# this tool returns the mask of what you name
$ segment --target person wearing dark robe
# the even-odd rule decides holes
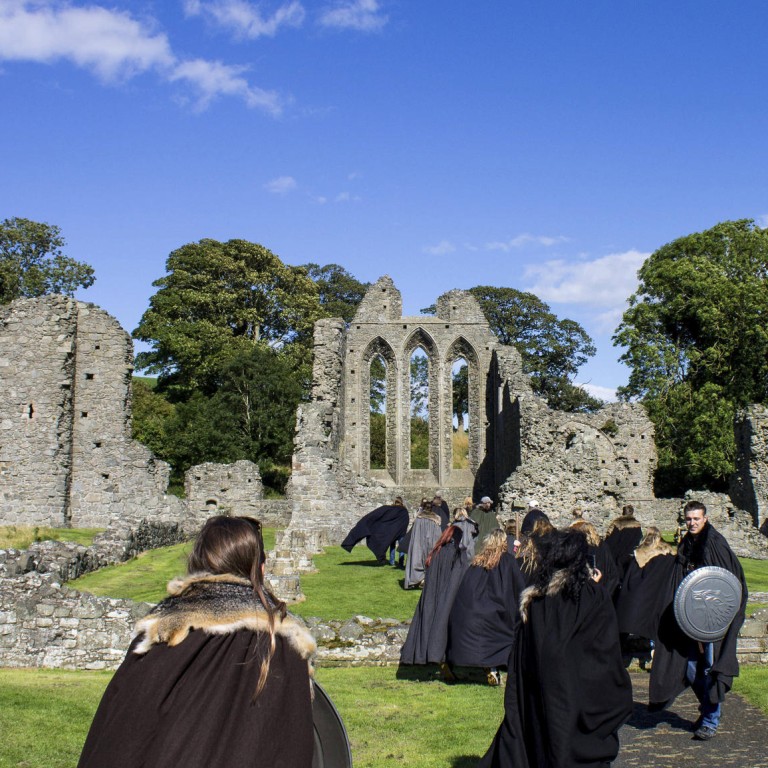
[[[427,558],[424,585],[404,644],[401,650],[400,663],[406,665],[440,664],[444,661],[447,638],[448,619],[456,591],[469,564],[460,545],[463,538],[462,529],[452,524],[442,534]]]
[[[675,548],[663,541],[660,530],[654,526],[649,526],[642,541],[634,552],[633,560],[630,564],[625,574],[615,601],[618,622],[620,633],[653,640],[658,635],[658,624],[660,617],[654,607],[660,594],[668,592],[675,563]]]
[[[716,734],[721,714],[721,705],[739,669],[736,651],[738,633],[744,621],[748,590],[741,564],[723,536],[708,521],[705,506],[697,501],[690,501],[683,507],[687,532],[679,544],[671,579],[657,606],[657,612],[660,616],[649,687],[649,705],[653,710],[667,707],[686,686],[691,686],[699,701],[699,718],[694,725],[694,736],[700,740],[709,740]],[[724,637],[715,643],[701,643],[688,638],[680,628],[674,616],[673,601],[677,587],[688,574],[701,566],[717,566],[727,569],[740,580],[742,587],[741,604]]]
[[[314,739],[310,661],[315,651],[315,641],[300,621],[285,613],[285,605],[271,594],[263,582],[264,550],[260,524],[255,519],[220,516],[209,519],[201,530],[189,559],[189,576],[169,584],[169,596],[138,622],[135,637],[124,660],[105,691],[82,750],[78,768],[215,768],[271,766],[312,767]]]
[[[521,528],[522,541],[516,554],[522,573],[527,585],[532,585],[543,548],[537,545],[539,539],[547,536],[555,530],[546,514],[536,508],[528,512],[522,521]]]
[[[433,498],[432,503],[432,511],[439,516],[441,523],[441,530],[444,531],[450,523],[451,519],[450,511],[447,503],[438,492]]]
[[[521,624],[510,658],[505,697],[504,719],[489,749],[479,764],[480,768],[607,768],[616,757],[619,749],[618,730],[631,715],[633,703],[630,678],[622,663],[614,608],[606,590],[593,580],[597,576],[587,564],[587,544],[583,534],[570,530],[553,532],[537,541],[543,549],[534,584],[522,593],[520,604]]]
[[[409,520],[409,515],[401,497],[397,496],[392,505],[380,506],[362,517],[346,536],[340,546],[350,553],[356,544],[365,538],[367,546],[380,564],[386,563],[387,550],[390,550],[390,564],[394,565],[395,548],[398,542],[407,532]]]
[[[498,529],[485,538],[481,552],[472,560],[471,566],[464,575],[453,603],[448,624],[448,643],[446,651],[447,665],[484,668],[489,685],[498,685],[500,681],[499,667],[506,665],[514,641],[518,620],[518,600],[525,584],[516,559],[508,550],[507,534]]]
[[[581,531],[586,536],[588,547],[588,555],[594,559],[593,565],[603,575],[599,583],[607,590],[612,599],[618,590],[620,581],[620,575],[614,559],[613,555],[593,525],[582,518],[572,523],[570,527],[575,530]]]
[[[626,504],[622,509],[622,515],[613,520],[606,531],[605,543],[613,555],[614,559],[619,571],[619,578],[622,579],[632,560],[633,552],[640,542],[643,536],[640,522],[635,517],[634,507]]]
[[[454,518],[453,525],[461,530],[462,536],[460,540],[459,547],[467,563],[471,562],[475,555],[476,540],[478,536],[478,524],[469,515],[466,507],[459,507],[454,510]]]
[[[429,503],[426,508],[420,509],[408,534],[408,544],[406,564],[403,585],[405,589],[411,589],[422,585],[425,577],[425,562],[441,534],[441,518],[434,510],[433,504]]]
[[[473,519],[475,519],[479,526],[478,535],[480,542],[484,541],[487,535],[500,526],[499,525],[492,499],[487,496],[483,496],[478,504],[474,508],[472,514]]]

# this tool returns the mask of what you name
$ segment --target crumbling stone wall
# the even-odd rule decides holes
[[[104,528],[112,524],[134,525],[146,517],[169,522],[184,518],[184,507],[178,499],[166,495],[169,472],[167,464],[156,459],[147,448],[130,438],[130,391],[133,362],[132,341],[116,320],[98,307],[55,295],[34,299],[22,299],[0,308],[0,475],[3,479],[0,523]]]
[[[189,515],[202,524],[210,515],[221,514],[257,516],[259,509],[259,502],[263,497],[263,487],[258,465],[250,461],[242,460],[231,464],[220,464],[209,462],[193,466],[185,474],[185,493]]]
[[[734,502],[751,515],[755,526],[764,526],[768,534],[768,407],[761,405],[754,405],[738,414],[735,423],[735,434],[737,451],[736,462],[736,471],[731,482],[730,495]]]

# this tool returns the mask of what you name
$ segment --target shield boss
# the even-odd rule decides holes
[[[741,584],[738,578],[728,570],[717,566],[704,566],[693,571],[680,583],[674,598],[674,613],[680,628],[692,639],[702,642],[715,642],[723,637],[740,607],[742,592]]]

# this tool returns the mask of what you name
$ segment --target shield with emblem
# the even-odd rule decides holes
[[[692,639],[702,642],[715,642],[725,635],[741,604],[742,588],[740,581],[735,575],[726,569],[716,566],[706,566],[696,569],[682,581],[676,591],[673,605],[676,619],[681,629]]]

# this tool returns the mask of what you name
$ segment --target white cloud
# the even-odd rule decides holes
[[[345,191],[340,193],[336,195],[334,201],[338,203],[343,202],[349,202],[351,199],[350,193]]]
[[[598,398],[607,402],[616,402],[617,398],[616,389],[588,383],[580,383],[575,385],[581,387],[594,397]]]
[[[258,5],[242,0],[184,0],[184,10],[188,16],[202,16],[209,21],[233,32],[240,38],[256,39],[263,36],[273,37],[281,27],[298,27],[304,22],[305,10],[301,3],[296,0],[282,5],[270,15],[265,16]]]
[[[445,255],[453,252],[457,249],[452,243],[446,240],[443,240],[435,246],[427,246],[422,249],[423,252],[432,255]]]
[[[758,216],[756,220],[757,225],[763,228],[768,228],[768,213]]]
[[[64,60],[93,73],[104,82],[125,80],[146,72],[153,72],[167,82],[186,82],[196,91],[198,107],[205,108],[216,96],[227,95],[243,99],[248,106],[262,109],[275,115],[280,113],[282,106],[278,94],[251,86],[243,76],[244,68],[202,59],[183,60],[174,55],[166,34],[152,29],[148,23],[137,20],[126,12],[94,5],[77,7],[54,0],[0,0],[0,60],[33,62],[47,65]]]
[[[526,289],[548,302],[583,304],[609,308],[613,311],[624,306],[626,299],[638,288],[637,271],[650,254],[632,250],[622,253],[612,254],[589,261],[574,261],[554,260],[526,267],[524,279],[532,281]]]
[[[380,29],[387,23],[388,17],[381,13],[380,3],[376,0],[340,0],[321,13],[319,20],[321,26],[340,29],[354,29],[360,31],[374,31]]]
[[[485,246],[486,250],[499,250],[505,252],[509,252],[514,249],[520,248],[527,245],[539,245],[549,247],[558,243],[567,242],[568,238],[561,236],[552,237],[550,236],[535,236],[525,233],[506,241],[496,241],[488,242]]]
[[[264,189],[273,194],[284,195],[294,190],[297,186],[296,180],[290,176],[281,176],[275,178],[264,184]]]

